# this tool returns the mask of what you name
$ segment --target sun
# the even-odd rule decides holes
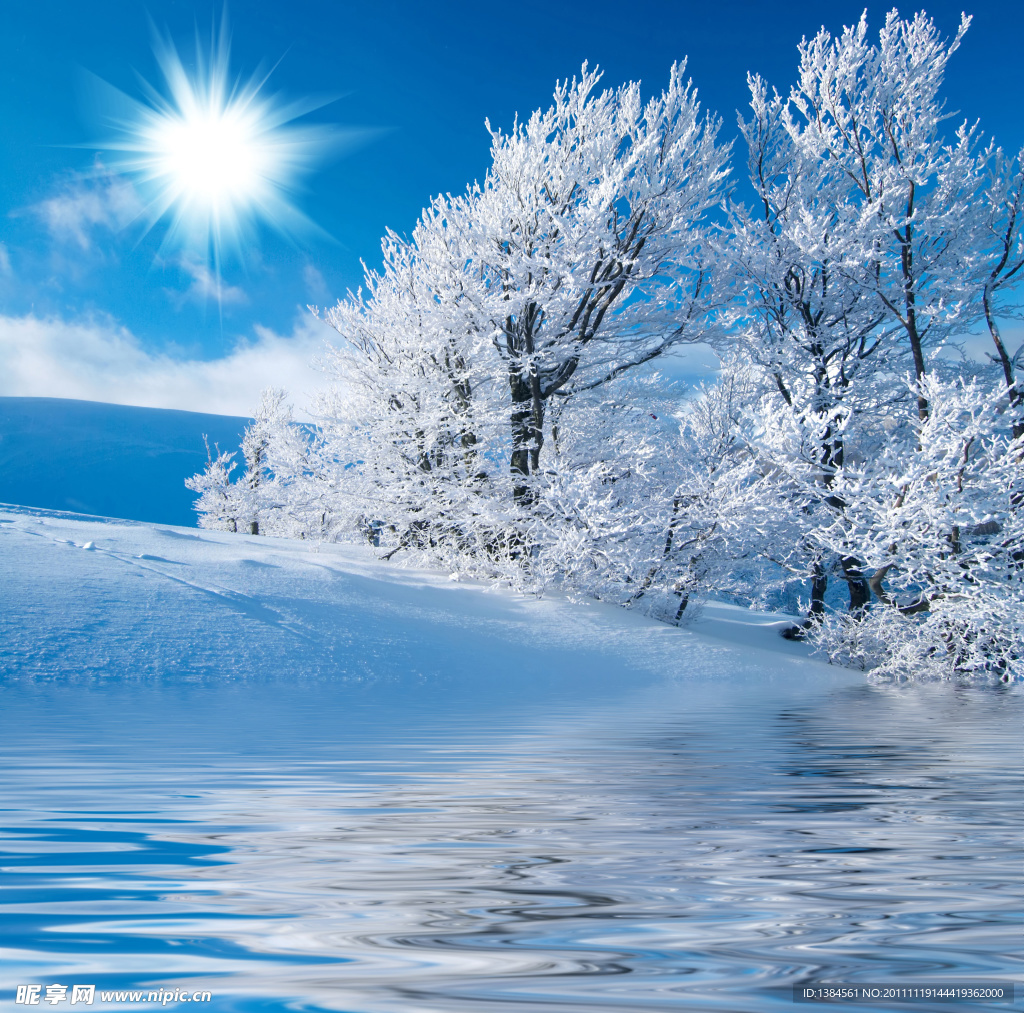
[[[233,204],[244,205],[252,201],[267,182],[270,168],[267,146],[261,140],[258,120],[240,115],[233,108],[213,108],[195,110],[187,117],[164,118],[152,131],[153,157],[166,188],[174,192],[178,201],[213,214],[221,213]]]
[[[245,82],[230,76],[230,42],[224,23],[205,49],[197,36],[194,67],[189,73],[171,40],[160,39],[154,48],[163,80],[160,89],[144,82],[142,100],[120,94],[119,115],[106,117],[112,135],[103,147],[113,155],[115,170],[132,176],[145,202],[144,220],[148,230],[161,221],[168,223],[164,243],[186,248],[190,256],[206,256],[217,269],[227,251],[241,252],[243,239],[262,223],[290,236],[319,229],[294,205],[293,196],[299,177],[312,170],[340,133],[327,126],[296,125],[295,120],[323,104],[313,101],[285,103],[264,91],[268,75],[254,75]]]

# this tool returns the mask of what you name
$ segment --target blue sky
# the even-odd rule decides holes
[[[207,39],[222,6],[176,0],[148,5],[116,0],[89,4],[43,1],[6,9],[0,44],[0,349],[8,367],[0,373],[0,393],[63,396],[218,411],[242,411],[268,382],[290,386],[300,402],[317,380],[306,364],[327,335],[304,310],[307,303],[329,304],[361,280],[360,258],[374,265],[384,228],[407,232],[433,193],[459,190],[487,170],[486,116],[498,126],[547,102],[556,79],[575,74],[585,59],[604,68],[608,85],[639,78],[650,91],[661,88],[673,60],[685,57],[706,106],[723,114],[729,135],[746,97],[745,74],[753,69],[784,91],[795,77],[797,41],[823,25],[835,32],[860,17],[864,2],[794,3],[633,0],[629,3],[529,0],[511,5],[468,3],[234,3],[229,6],[232,73],[243,77],[276,63],[266,89],[287,99],[332,99],[302,121],[352,130],[351,141],[306,174],[294,201],[324,232],[288,239],[261,227],[222,266],[222,297],[219,306],[201,258],[166,245],[163,222],[144,235],[135,221],[140,199],[131,180],[106,172],[113,162],[85,85],[89,73],[138,98],[142,80],[160,83],[151,26],[171,35],[187,66],[193,58],[195,28]],[[947,76],[946,100],[1010,150],[1024,144],[1024,118],[1019,95],[1020,38],[1024,38],[1024,4],[987,0],[971,9],[975,21]],[[944,2],[925,6],[946,34],[954,33],[963,4]],[[888,4],[867,4],[871,26],[881,25]]]

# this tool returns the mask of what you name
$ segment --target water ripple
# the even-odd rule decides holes
[[[497,1011],[771,1010],[790,1001],[789,986],[814,979],[912,982],[1016,977],[1021,912],[1019,768],[1020,693],[937,686],[690,686],[668,683],[590,706],[567,706],[537,693],[516,712],[449,699],[433,705],[357,701],[343,687],[267,687],[110,690],[109,708],[97,708],[98,689],[8,690],[6,708],[13,732],[2,746],[0,943],[9,981],[94,981],[101,987],[188,985],[214,991],[220,1010]],[[205,727],[231,724],[231,748],[192,732],[198,707]],[[291,731],[274,736],[261,723],[269,709]],[[45,721],[30,730],[16,721],[20,707]]]

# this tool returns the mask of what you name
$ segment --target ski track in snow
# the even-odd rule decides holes
[[[309,675],[341,675],[366,680],[407,677],[499,679],[527,671],[533,676],[585,675],[598,679],[782,677],[795,672],[839,675],[839,671],[811,658],[805,645],[786,642],[776,634],[789,619],[710,602],[692,626],[678,629],[605,603],[570,601],[562,596],[529,597],[483,583],[381,562],[367,546],[312,546],[306,542],[177,528],[0,505],[0,556],[6,576],[0,585],[0,674],[45,677],[167,675],[239,677]]]
[[[298,636],[303,636],[303,632],[286,622],[279,612],[264,605],[251,596],[225,587],[197,583],[148,563],[158,562],[169,565],[188,565],[183,562],[144,552],[134,556],[108,548],[101,548],[91,541],[79,545],[70,539],[54,538],[53,543],[73,546],[94,552],[134,567],[151,572],[210,596],[216,601],[250,618],[286,629]],[[22,528],[27,534],[46,537],[46,532]],[[157,530],[158,534],[167,535],[166,531]]]

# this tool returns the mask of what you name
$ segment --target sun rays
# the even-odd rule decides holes
[[[324,103],[312,101],[286,103],[266,92],[268,73],[255,74],[246,80],[231,77],[229,38],[224,23],[205,48],[197,36],[194,67],[187,69],[172,41],[160,38],[154,47],[162,79],[161,88],[144,81],[140,100],[118,93],[118,102],[110,102],[104,117],[110,134],[103,146],[112,156],[112,168],[131,177],[143,198],[144,210],[140,217],[147,231],[163,221],[167,226],[162,245],[206,259],[218,273],[225,254],[242,252],[243,239],[250,239],[260,224],[293,238],[318,228],[292,202],[296,184],[343,135],[338,129],[320,125],[299,125],[295,121]]]

